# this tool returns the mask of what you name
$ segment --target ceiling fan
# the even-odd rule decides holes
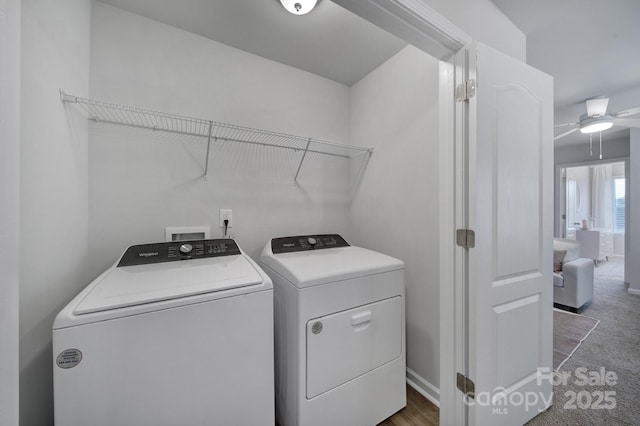
[[[640,113],[640,107],[637,107],[613,113],[607,113],[609,98],[603,97],[597,97],[586,101],[587,113],[580,116],[578,122],[567,123],[555,125],[556,128],[562,127],[575,126],[571,129],[555,136],[553,140],[557,140],[566,136],[579,130],[583,133],[589,133],[600,132],[608,129],[613,126],[630,127],[636,127],[640,128],[640,118],[636,119],[626,117]]]

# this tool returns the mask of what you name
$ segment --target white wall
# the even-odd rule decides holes
[[[587,142],[583,144],[558,147],[554,149],[554,164],[559,165],[570,164],[587,163],[599,160],[599,152],[598,143],[594,142],[593,149],[593,156],[591,156],[587,138]],[[613,140],[603,140],[603,160],[608,160],[628,157],[630,150],[628,138],[620,138]]]
[[[217,226],[220,207],[233,209],[233,235],[245,251],[256,258],[270,237],[299,234],[331,232],[344,233],[347,225],[349,161],[340,158],[309,155],[302,168],[298,187],[293,179],[301,153],[247,145],[214,143],[212,147],[209,180],[205,182],[200,177],[204,169],[205,141],[102,125],[92,125],[90,129],[90,263],[92,276],[97,275],[113,262],[129,244],[163,240],[165,226],[212,225],[214,238],[223,235]],[[291,67],[285,66],[98,2],[94,3],[91,40],[91,98],[213,120],[348,143],[348,87]]]
[[[20,46],[21,13],[19,0],[0,0],[0,141],[0,198],[3,204],[0,213],[0,285],[0,425],[13,426],[18,424],[19,410],[19,273],[19,219],[20,161]]]
[[[53,423],[51,328],[53,319],[61,307],[86,284],[88,209],[87,178],[87,123],[72,113],[67,113],[59,98],[58,89],[63,88],[80,95],[87,95],[89,86],[89,44],[90,2],[86,0],[24,0],[22,4],[22,53],[21,122],[22,144],[21,148],[20,257],[20,423],[24,425],[47,425]]]
[[[439,193],[438,156],[438,61],[410,46],[400,52],[351,88],[350,107],[352,144],[373,146],[375,151],[352,200],[350,215],[351,225],[348,234],[352,243],[380,251],[403,260],[406,266],[407,310],[407,366],[437,389],[439,385],[439,253],[438,199]]]

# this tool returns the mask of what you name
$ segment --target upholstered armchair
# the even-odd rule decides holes
[[[554,239],[554,271],[553,275],[554,293],[554,306],[563,309],[575,312],[585,307],[592,301],[594,286],[594,263],[592,259],[580,258],[580,246],[576,241],[572,240]]]

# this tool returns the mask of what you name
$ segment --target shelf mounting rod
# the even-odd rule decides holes
[[[212,135],[213,120],[212,122],[210,119],[209,124],[208,135],[207,146],[205,164],[205,169],[203,177],[203,180],[207,181],[208,177],[208,171],[209,161],[210,147]]]
[[[299,164],[294,178],[294,180],[297,184],[297,179],[299,174],[306,155],[308,151],[310,144],[312,140],[313,139],[309,138],[306,145],[305,149],[303,153]]]

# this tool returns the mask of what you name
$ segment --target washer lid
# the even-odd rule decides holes
[[[113,268],[99,279],[74,309],[74,314],[79,315],[189,296],[220,291],[240,287],[260,284],[264,281],[251,263],[242,255],[238,255],[187,260],[178,262],[160,263]]]
[[[282,276],[297,287],[301,288],[368,275],[403,269],[405,265],[402,261],[375,251],[353,246],[325,249],[276,254],[272,253],[268,244],[263,253],[261,260],[264,264]]]

